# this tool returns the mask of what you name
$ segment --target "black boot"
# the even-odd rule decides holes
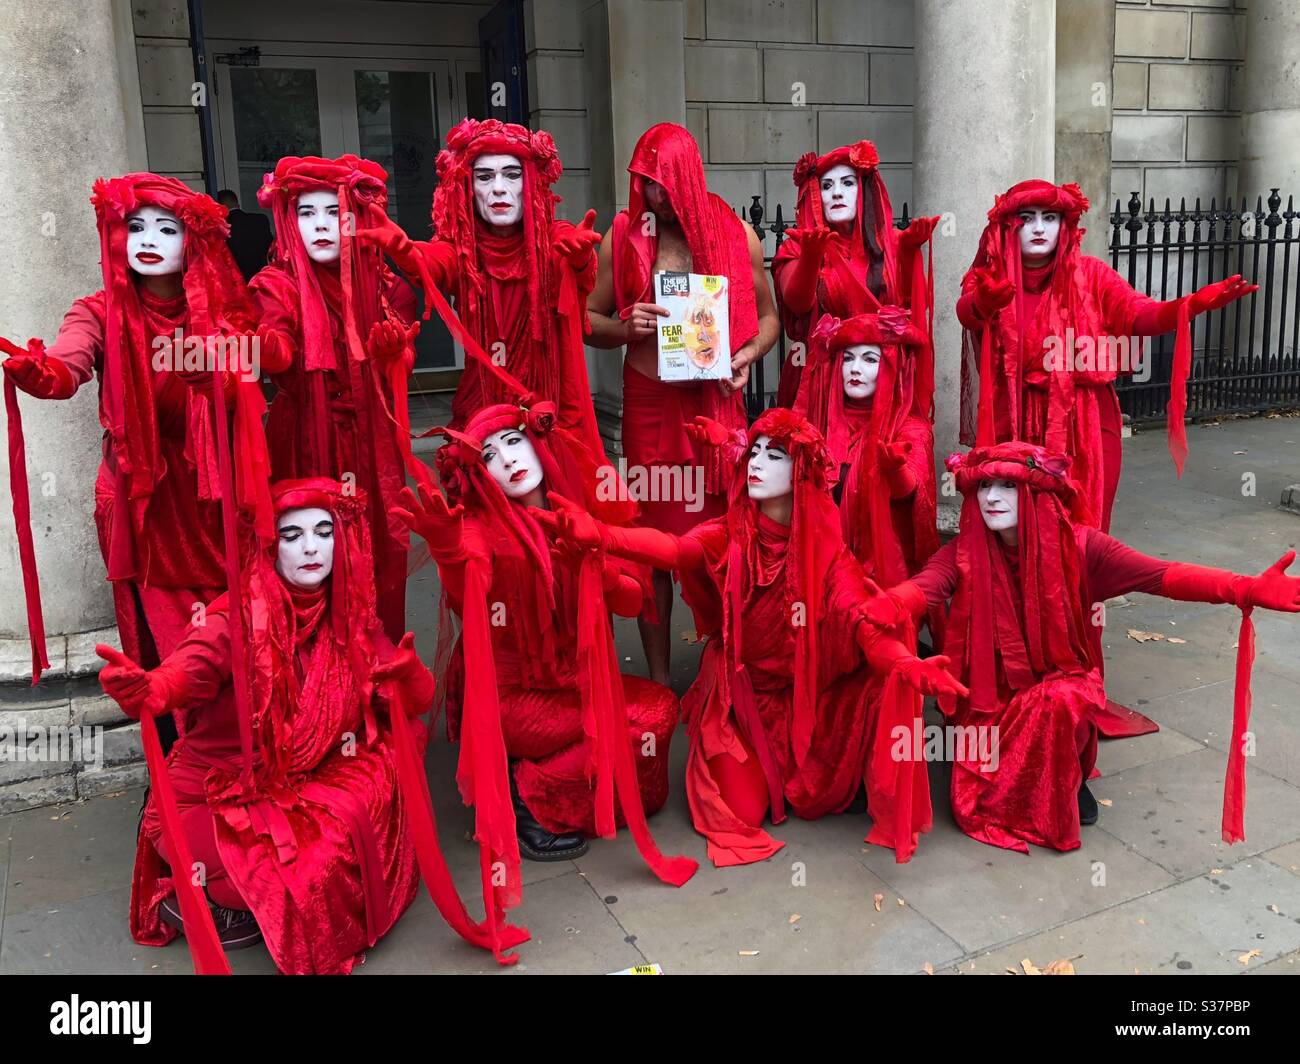
[[[1078,792],[1078,803],[1081,825],[1092,825],[1097,822],[1099,815],[1099,808],[1098,803],[1085,782],[1081,786]]]
[[[538,822],[519,795],[511,765],[510,778],[511,793],[516,822],[517,839],[522,856],[533,861],[556,861],[577,858],[588,851],[588,843],[585,837],[578,833],[558,835],[547,830]]]
[[[221,946],[227,952],[252,946],[262,941],[263,936],[252,913],[248,911],[221,907],[205,898],[210,908]],[[173,893],[163,900],[160,907],[160,916],[163,922],[185,934],[184,923],[177,897]]]

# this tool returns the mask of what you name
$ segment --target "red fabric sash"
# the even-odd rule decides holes
[[[4,378],[4,399],[7,421],[10,492],[22,574],[32,656],[32,685],[38,684],[43,670],[49,669],[38,573],[31,528],[30,501],[21,413],[14,381],[5,373]],[[11,356],[28,354],[0,336],[0,350]]]
[[[665,857],[657,847],[646,821],[631,743],[626,706],[602,586],[605,559],[599,552],[587,552],[581,564],[579,577],[578,650],[583,688],[584,732],[592,740],[588,776],[594,775],[596,788],[595,815],[597,834],[607,839],[616,835],[615,795],[636,845],[645,862],[661,881],[679,887],[696,873],[699,862],[684,856]]]
[[[427,780],[409,722],[400,684],[389,681],[385,686],[395,750],[395,763],[418,862],[429,896],[448,925],[468,943],[493,952],[500,964],[509,965],[517,962],[519,955],[504,953],[530,938],[527,929],[507,924],[499,928],[490,925],[486,915],[484,923],[476,923],[470,917],[452,879],[438,842],[437,824]]]

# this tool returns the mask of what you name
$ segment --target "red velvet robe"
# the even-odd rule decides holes
[[[333,638],[327,610],[298,650],[296,664],[303,693],[284,740],[291,744],[291,772],[285,780],[270,783],[259,772],[257,797],[250,802],[239,789],[240,741],[232,686],[228,615],[223,609],[208,611],[206,626],[192,629],[165,666],[183,668],[189,685],[182,738],[168,755],[168,770],[193,858],[204,865],[205,885],[216,903],[252,910],[276,966],[285,974],[347,974],[369,948],[389,931],[414,898],[420,880],[397,781],[395,754],[386,720],[380,715],[376,737],[368,740],[360,696],[350,670],[325,667],[324,643]],[[159,905],[172,891],[158,814],[151,795],[143,814],[132,894],[131,929],[136,941],[150,946],[167,944],[177,933],[160,919]],[[369,634],[381,662],[393,656],[393,645],[378,628]],[[411,722],[419,739],[425,734],[417,722]]]
[[[981,841],[1027,854],[1028,843],[1068,851],[1080,847],[1077,791],[1093,772],[1097,747],[1096,717],[1104,711],[1106,700],[1101,671],[1101,627],[1089,625],[1093,667],[1078,675],[1056,673],[1040,676],[1034,685],[1012,691],[999,664],[999,711],[992,715],[960,710],[951,723],[964,727],[998,727],[997,767],[985,772],[977,756],[954,763],[951,796],[954,815],[963,832]],[[1135,591],[1159,595],[1169,563],[1133,550],[1114,538],[1087,526],[1074,527],[1083,574],[1082,600],[1086,610],[1110,597]],[[931,607],[940,608],[958,588],[957,540],[945,544],[915,579]],[[1016,551],[1003,551],[1014,572]],[[1018,578],[1011,590],[1017,603],[1021,602]]]
[[[471,517],[465,520],[465,544],[469,554],[490,558],[492,577],[488,593],[492,644],[502,728],[508,756],[517,762],[513,773],[521,797],[538,821],[551,832],[596,835],[594,786],[587,774],[588,759],[593,757],[592,738],[585,733],[583,701],[578,681],[577,574],[561,565],[554,568],[555,609],[550,614],[548,632],[538,632],[522,589],[537,590],[538,566],[514,540],[495,536],[481,520]],[[668,797],[668,747],[678,720],[678,699],[669,689],[645,678],[621,675],[644,813],[648,816],[658,811]],[[462,647],[458,644],[449,679],[448,725],[453,739],[459,736],[461,695],[475,677],[466,675]],[[463,615],[464,568],[461,564],[440,565],[440,572],[454,608]],[[620,808],[616,822],[625,824]]]
[[[758,515],[757,541],[762,576],[742,606],[741,633],[743,659],[753,690],[764,735],[748,735],[733,706],[720,696],[719,673],[728,667],[728,652],[721,638],[711,635],[704,649],[698,677],[682,701],[691,742],[687,768],[687,794],[695,829],[706,837],[709,856],[718,867],[750,863],[771,857],[784,845],[730,807],[715,759],[726,753],[753,766],[757,743],[765,743],[775,759],[786,800],[800,818],[812,819],[846,809],[866,776],[869,810],[878,829],[893,822],[892,801],[866,767],[876,745],[891,741],[877,712],[883,681],[867,667],[857,635],[862,624],[861,607],[868,597],[860,567],[843,547],[822,590],[817,631],[818,668],[816,713],[811,748],[800,764],[796,762],[791,736],[795,691],[795,635],[787,589],[786,553],[791,529]],[[725,518],[700,525],[685,537],[700,543],[715,587],[724,594],[729,543]],[[928,829],[928,804],[924,815],[918,810],[917,832]],[[682,574],[689,598],[691,580]]]
[[[289,369],[271,377],[278,388],[266,422],[273,480],[323,476],[343,480],[350,474],[367,495],[374,557],[377,611],[390,640],[398,640],[405,631],[405,597],[409,532],[388,510],[399,504],[406,473],[389,413],[393,403],[383,384],[383,376],[370,361],[357,362],[349,352],[343,332],[338,270],[314,265],[329,314],[334,341],[335,369],[326,372],[328,454],[318,454],[308,416],[311,373],[303,369],[299,294],[293,277],[278,266],[268,266],[249,285],[256,297],[264,325],[292,337],[295,352]],[[409,286],[388,272],[382,298],[397,319],[408,325],[415,317],[415,297]]]
[[[79,388],[95,376],[101,377],[100,419],[105,428],[103,454],[96,482],[94,515],[103,557],[114,589],[114,602],[120,636],[127,656],[148,666],[166,657],[184,636],[195,604],[210,602],[226,587],[219,502],[200,499],[198,464],[212,451],[194,447],[197,434],[211,432],[208,396],[186,384],[169,369],[153,370],[152,382],[164,474],[156,485],[142,523],[117,511],[129,505],[118,497],[117,463],[102,394],[103,350],[105,339],[105,299],[102,291],[74,302],[46,353],[65,362]],[[185,297],[162,301],[140,286],[138,291],[150,344],[157,337],[172,338],[177,328],[190,335]]]

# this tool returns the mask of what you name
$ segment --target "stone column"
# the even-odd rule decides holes
[[[1054,178],[1056,0],[915,0],[915,95],[914,214],[946,216],[935,238],[936,460],[940,463],[958,443],[961,329],[954,313],[962,276],[971,262],[995,195],[1026,178]]]
[[[78,0],[44,0],[40,3],[0,4],[0,100],[6,101],[0,129],[0,229],[6,236],[6,253],[0,257],[0,333],[19,343],[36,336],[51,341],[72,300],[101,288],[98,238],[89,197],[94,178],[128,170],[127,143],[112,6]],[[90,385],[68,402],[39,401],[22,396],[34,535],[52,672],[79,673],[96,668],[94,642],[115,637],[111,599],[92,518],[95,478],[102,446],[95,385]],[[28,676],[30,663],[23,591],[11,511],[7,497],[0,502],[0,681]],[[8,484],[7,450],[0,448],[0,484]]]
[[[588,123],[591,157],[591,207],[597,210],[599,227],[608,228],[616,211],[626,206],[628,190],[627,166],[637,140],[649,126],[666,121],[686,125],[684,21],[683,0],[597,0],[583,10],[583,35]],[[613,454],[621,451],[622,377],[618,352],[588,350],[593,396],[602,429]]]
[[[1267,200],[1271,187],[1279,188],[1284,200],[1289,193],[1300,197],[1300,70],[1296,52],[1300,34],[1300,6],[1292,0],[1251,0],[1246,13],[1244,83],[1237,197],[1246,196],[1252,207],[1258,195]]]
[[[1084,253],[1106,259],[1109,229],[1106,223],[1110,200],[1115,14],[1114,0],[1056,0],[1055,172],[1057,182],[1077,182],[1092,205],[1083,222],[1087,230],[1082,246]]]

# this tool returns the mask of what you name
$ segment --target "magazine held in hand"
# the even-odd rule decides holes
[[[668,316],[659,318],[657,337],[659,379],[668,382],[727,379],[731,378],[727,278],[672,271],[662,271],[655,274],[655,296],[657,304],[669,311]]]

